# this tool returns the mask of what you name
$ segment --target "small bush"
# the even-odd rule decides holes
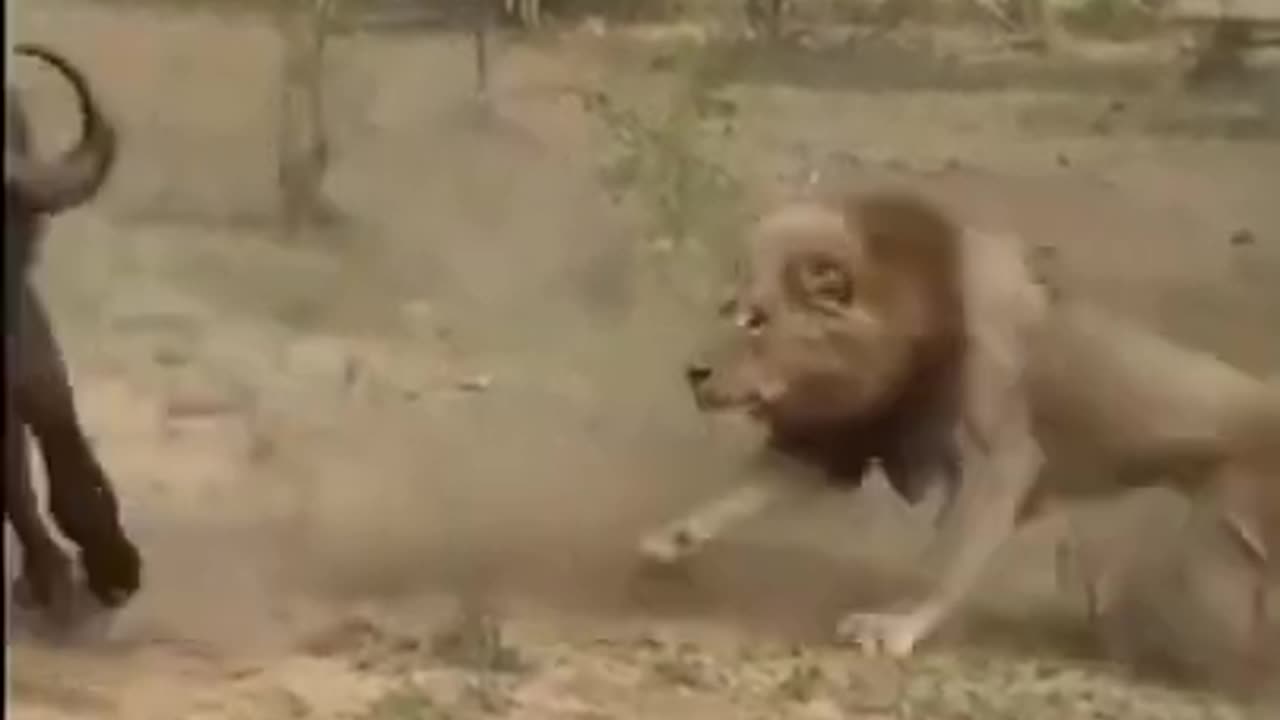
[[[717,159],[711,146],[713,138],[733,133],[737,105],[719,93],[725,62],[732,58],[700,48],[678,52],[668,64],[675,82],[655,111],[621,104],[603,90],[582,94],[584,108],[601,122],[610,141],[609,152],[599,168],[601,182],[616,202],[632,201],[643,215],[645,248],[672,260],[672,269],[692,272],[701,282],[724,267],[724,250],[743,227],[744,187],[731,171]]]
[[[1061,19],[1067,29],[1081,35],[1101,37],[1116,40],[1134,39],[1152,31],[1156,26],[1158,18],[1152,7],[1137,0],[1082,0],[1078,3],[1062,10]]]

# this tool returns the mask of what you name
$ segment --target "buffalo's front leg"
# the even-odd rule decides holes
[[[74,588],[71,562],[43,521],[31,482],[29,458],[24,430],[19,418],[12,393],[6,393],[4,437],[5,441],[5,517],[10,521],[21,546],[23,571],[14,589],[14,599],[20,603],[38,606],[48,611],[56,623],[63,626],[70,622],[73,610]]]
[[[121,527],[116,495],[81,426],[63,357],[40,299],[29,286],[24,289],[18,351],[18,412],[37,440],[48,473],[50,512],[62,532],[80,548],[82,563],[90,590],[105,605],[115,607],[125,602],[141,585],[141,560],[138,552]]]

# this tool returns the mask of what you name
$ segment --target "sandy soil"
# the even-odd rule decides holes
[[[493,115],[477,116],[468,40],[448,35],[345,36],[335,43],[330,88],[336,152],[328,189],[349,220],[313,244],[283,245],[272,228],[278,47],[269,26],[254,21],[49,1],[18,9],[18,34],[55,45],[84,63],[124,132],[123,165],[101,200],[56,222],[38,274],[69,355],[84,413],[148,561],[146,590],[129,606],[58,647],[20,616],[11,623],[8,708],[14,718],[254,718],[680,718],[1245,717],[1250,710],[1223,695],[1169,683],[1114,662],[1085,636],[1077,599],[1054,589],[1048,564],[1063,517],[1031,530],[1003,554],[982,598],[917,659],[902,666],[864,660],[826,641],[840,611],[893,597],[911,584],[910,559],[924,538],[929,512],[904,510],[880,488],[760,522],[703,556],[683,579],[640,576],[630,549],[640,531],[728,482],[751,434],[698,419],[681,390],[677,370],[706,313],[692,298],[714,280],[654,280],[636,203],[612,204],[596,173],[611,141],[566,88],[602,87],[637,104],[664,92],[663,44],[578,31],[529,43],[498,42]],[[903,180],[928,188],[972,220],[1058,244],[1072,279],[1116,307],[1260,373],[1280,368],[1279,134],[1254,92],[1189,97],[1170,89],[1168,42],[1108,52],[1107,63],[992,56],[966,65],[947,44],[907,32],[830,51],[749,54],[725,92],[739,107],[734,133],[711,147],[756,203],[799,181],[862,183]],[[1195,548],[1191,592],[1173,590],[1157,571],[1139,576],[1144,600],[1111,640],[1140,661],[1174,657],[1207,671],[1239,644],[1240,575],[1205,536],[1180,533],[1187,509],[1158,493],[1076,513],[1102,547]],[[69,137],[67,90],[43,73],[17,72],[50,149]],[[1124,551],[1155,568],[1169,556]],[[982,38],[959,45],[973,59]],[[1230,242],[1244,228],[1254,242]]]

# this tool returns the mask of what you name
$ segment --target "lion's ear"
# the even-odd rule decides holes
[[[853,278],[848,268],[836,260],[829,258],[808,258],[800,263],[798,269],[798,284],[800,292],[807,303],[819,308],[834,311],[842,311],[852,304],[854,297],[854,287]]]

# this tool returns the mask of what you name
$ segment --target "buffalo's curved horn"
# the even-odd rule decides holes
[[[28,153],[18,153],[5,148],[5,190],[14,189],[31,209],[38,212],[53,213],[76,206],[92,198],[103,185],[115,162],[117,146],[116,132],[100,110],[83,75],[73,64],[53,51],[35,44],[20,44],[14,47],[15,53],[37,58],[56,68],[74,88],[81,117],[81,137],[76,145],[54,161],[41,160]]]

